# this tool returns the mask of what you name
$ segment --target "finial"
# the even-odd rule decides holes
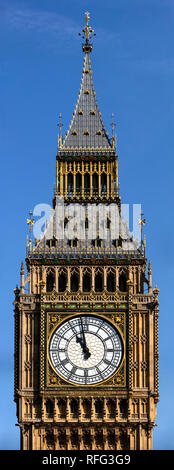
[[[17,284],[15,290],[14,288],[15,299],[16,301],[19,300],[19,295],[20,291],[18,287],[18,286]]]
[[[158,296],[159,292],[160,292],[158,288],[157,289],[157,285],[155,285],[155,288],[153,290],[154,298],[156,305],[159,305]]]
[[[31,253],[32,238],[31,240],[32,225],[34,224],[34,219],[32,219],[32,212],[30,209],[29,213],[30,219],[27,219],[27,224],[31,225],[30,226],[30,233],[29,244],[27,239],[27,246],[28,244],[30,248],[29,252],[30,250],[30,255]]]
[[[149,261],[148,266],[148,271],[152,271],[151,265],[151,261]]]
[[[116,136],[114,132],[116,124],[114,122],[114,115],[112,112],[112,121],[110,125],[111,125],[112,129],[112,148],[114,149],[116,146]]]
[[[80,37],[82,34],[82,38],[85,39],[85,44],[82,45],[82,48],[85,53],[90,53],[92,50],[92,44],[90,43],[89,42],[90,37],[95,36],[96,36],[93,29],[89,26],[90,14],[91,13],[87,12],[85,14],[86,24],[84,28],[80,31],[84,34],[79,33],[79,35]]]
[[[140,217],[141,217],[138,222],[140,225],[141,223],[141,252],[143,255],[143,226],[145,223],[145,219],[143,219],[143,214],[144,216],[143,212],[141,212]]]
[[[24,274],[24,262],[22,260],[21,265],[21,269],[20,273],[23,274]]]
[[[60,111],[59,118],[59,124],[58,122],[57,127],[59,127],[60,131],[59,129],[58,140],[58,148],[61,148],[62,146],[62,130],[63,124],[61,120],[62,118],[61,112]]]
[[[146,254],[146,236],[144,234],[144,257]]]

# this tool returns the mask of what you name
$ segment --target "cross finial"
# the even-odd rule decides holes
[[[89,22],[90,18],[90,14],[91,13],[87,12],[85,14],[86,23],[85,27],[81,30],[82,34],[82,38],[85,39],[85,43],[82,47],[84,52],[86,53],[90,53],[92,49],[92,44],[89,43],[89,40],[92,35],[96,36],[95,35],[94,30],[90,27]],[[81,33],[78,34],[81,35]]]
[[[90,13],[88,12],[85,13],[86,23],[86,38],[88,41],[89,37],[89,27]]]

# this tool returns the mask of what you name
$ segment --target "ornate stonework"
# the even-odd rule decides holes
[[[44,237],[32,246],[31,237],[28,243],[26,260],[27,274],[25,279],[24,264],[21,265],[21,285],[14,290],[15,334],[15,397],[18,421],[21,433],[21,449],[62,449],[127,450],[152,448],[152,431],[155,423],[158,392],[158,288],[152,289],[152,272],[150,262],[146,278],[147,261],[143,241],[139,248],[128,233],[126,241],[120,238],[112,243],[109,233],[110,221],[108,217],[107,224],[108,235],[106,240],[100,240],[98,236],[93,240],[88,240],[88,220],[85,218],[85,241],[74,239],[57,240],[54,236],[49,239]],[[116,140],[113,133],[111,141],[105,130],[97,104],[92,81],[90,54],[92,47],[88,36],[82,48],[85,54],[82,81],[79,97],[70,127],[64,139],[61,133],[61,121],[56,161],[57,181],[53,205],[55,209],[59,196],[63,196],[67,206],[72,202],[85,206],[89,202],[93,204],[116,204],[120,213],[121,207],[118,186],[118,158],[116,152]],[[96,319],[112,329],[114,338],[118,334],[122,350],[118,368],[109,374],[106,379],[90,385],[77,385],[71,380],[65,380],[50,360],[50,342],[53,334],[62,325],[77,318],[79,319],[78,329],[74,331],[76,343],[80,344],[84,359],[87,352],[91,356],[85,341],[82,318]],[[112,363],[117,352],[117,347],[110,365],[112,371]],[[28,222],[31,228],[33,221],[31,217]],[[96,364],[97,374],[102,374]],[[89,26],[87,15],[86,34]],[[103,329],[103,344],[106,337]],[[24,291],[28,285],[28,294]],[[145,284],[148,292],[144,293]],[[113,351],[111,344],[108,350]],[[65,219],[64,226],[69,222]],[[105,358],[107,366],[109,361]]]

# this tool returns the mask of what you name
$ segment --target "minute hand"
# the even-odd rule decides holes
[[[83,340],[82,338],[84,348],[86,349],[87,345],[86,347],[86,341],[84,332],[82,319],[80,316],[81,326],[81,330],[82,336]]]
[[[77,337],[76,340],[78,342],[80,342],[80,344],[83,350],[84,356],[84,360],[87,360],[91,355],[91,353],[90,353],[88,348],[86,344],[86,342],[83,326],[82,318],[80,316],[81,328],[81,332],[80,332],[82,336],[82,338]]]
[[[91,355],[91,353],[90,353],[88,348],[86,344],[86,340],[84,332],[82,319],[80,316],[82,330],[83,342],[83,347],[82,345],[84,356],[84,360],[87,360]]]

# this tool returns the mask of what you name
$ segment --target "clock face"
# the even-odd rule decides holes
[[[115,328],[108,322],[104,319],[91,315],[79,315],[67,320],[57,327],[51,337],[49,345],[49,355],[51,363],[58,375],[73,384],[80,385],[93,385],[105,381],[116,372],[121,362],[123,354],[122,342],[119,334]]]

